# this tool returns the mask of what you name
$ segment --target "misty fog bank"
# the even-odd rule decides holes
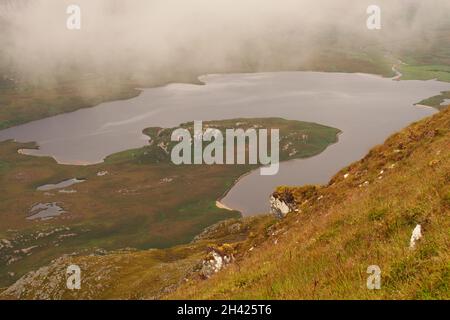
[[[434,30],[448,23],[450,16],[450,0],[385,0],[381,1],[349,0],[245,0],[238,1],[222,0],[57,0],[0,0],[0,46],[4,62],[23,77],[44,76],[48,77],[71,73],[107,72],[116,74],[141,75],[166,78],[173,74],[198,74],[212,72],[283,70],[296,69],[319,52],[343,47],[362,48],[369,46],[378,46],[387,50],[399,43],[406,45],[410,39],[425,38],[424,45],[432,45]],[[372,32],[366,28],[367,6],[378,3],[382,10],[382,30]],[[67,6],[74,3],[81,7],[81,30],[70,30],[66,28]]]

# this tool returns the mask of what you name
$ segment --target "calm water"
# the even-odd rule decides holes
[[[49,184],[40,186],[36,189],[39,191],[49,191],[53,190],[62,189],[76,184],[84,182],[86,180],[79,180],[75,178],[71,179],[69,179],[56,184]]]
[[[66,212],[56,203],[39,203],[35,205],[30,209],[30,216],[27,217],[28,220],[50,220],[54,218],[59,216]]]
[[[414,106],[419,101],[450,89],[450,84],[434,81],[395,81],[371,75],[359,74],[300,72],[282,72],[278,73],[210,75],[200,78],[207,85],[172,84],[168,86],[143,90],[140,96],[130,100],[105,103],[96,107],[65,114],[0,131],[0,140],[13,139],[23,142],[37,141],[41,149],[27,152],[31,154],[52,156],[60,163],[87,164],[100,162],[109,154],[146,145],[148,138],[141,133],[144,128],[154,126],[173,127],[183,122],[195,120],[216,120],[243,117],[283,117],[289,119],[316,122],[343,130],[339,143],[330,147],[321,155],[308,159],[283,163],[279,174],[274,177],[261,177],[258,170],[243,178],[222,201],[225,205],[242,211],[244,215],[268,211],[268,197],[276,186],[284,184],[300,185],[311,183],[323,183],[344,166],[360,158],[373,146],[384,141],[389,135],[412,122],[434,113],[434,109]]]

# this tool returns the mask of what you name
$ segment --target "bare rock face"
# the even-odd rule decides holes
[[[270,202],[271,212],[276,218],[281,219],[285,217],[286,217],[286,215],[292,211],[290,207],[287,203],[273,195],[272,195],[270,199]]]
[[[422,233],[422,228],[420,224],[416,226],[412,233],[412,235],[410,241],[410,249],[415,249],[416,245],[417,242],[422,239],[423,234]]]
[[[273,193],[270,199],[271,211],[273,215],[277,218],[281,219],[286,217],[286,215],[292,212],[297,212],[301,211],[301,206],[305,205],[309,203],[315,199],[321,200],[323,196],[319,199],[318,196],[318,187],[313,185],[308,185],[301,187],[279,187],[276,192]]]
[[[288,213],[295,211],[296,207],[296,203],[295,198],[293,194],[290,190],[286,189],[282,189],[273,193],[270,199],[271,212],[276,218],[281,219],[285,218]]]
[[[200,271],[201,276],[206,279],[210,278],[214,274],[219,272],[235,260],[232,247],[228,245],[224,245],[221,247],[215,248],[211,248],[209,253],[206,259],[202,263],[202,267]]]

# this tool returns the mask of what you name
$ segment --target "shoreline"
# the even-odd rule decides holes
[[[237,209],[233,209],[224,204],[222,201],[235,186],[244,178],[249,175],[253,172],[253,171],[261,169],[260,168],[256,168],[245,173],[238,177],[229,188],[225,190],[221,197],[219,197],[216,201],[216,206],[220,209],[222,209],[230,211],[238,211],[242,218],[244,216],[241,211]]]
[[[233,209],[228,207],[222,203],[218,200],[216,202],[216,206],[217,208],[226,210],[231,211],[237,211]]]
[[[231,211],[235,211],[239,212],[242,217],[245,217],[240,210],[236,209],[233,209],[224,204],[222,201],[235,186],[243,179],[247,176],[251,174],[255,171],[261,169],[261,166],[257,168],[249,171],[240,176],[239,178],[235,180],[231,187],[226,190],[220,198],[216,200],[216,205],[218,208],[227,210]],[[285,160],[286,161],[280,161],[280,165],[282,163],[287,163],[291,161],[293,161],[307,159],[315,157],[321,154],[327,150],[330,147],[339,143],[340,139],[340,137],[344,132],[339,129],[338,128],[339,132],[336,135],[336,142],[328,145],[324,150],[319,153],[318,154],[307,157],[303,157]]]

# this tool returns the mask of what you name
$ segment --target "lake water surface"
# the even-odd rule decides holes
[[[36,189],[39,191],[49,191],[53,190],[62,189],[76,184],[84,182],[86,180],[81,180],[74,178],[73,179],[69,179],[55,184],[49,184],[40,186]]]
[[[217,120],[244,117],[282,117],[288,119],[315,122],[337,128],[343,131],[338,143],[330,147],[320,155],[310,158],[282,163],[278,176],[262,177],[257,170],[240,180],[222,201],[225,206],[240,210],[245,216],[268,211],[268,197],[277,185],[302,185],[312,183],[324,183],[341,168],[362,157],[371,147],[382,142],[390,135],[411,123],[436,112],[433,108],[413,106],[417,102],[450,89],[450,84],[436,81],[395,81],[377,76],[364,74],[305,72],[281,72],[275,73],[208,75],[200,78],[206,85],[175,84],[143,90],[140,96],[129,100],[104,103],[94,107],[37,121],[0,131],[0,140],[13,139],[22,142],[37,141],[40,150],[24,151],[29,154],[52,156],[60,163],[73,164],[89,164],[101,162],[105,157],[113,153],[146,145],[149,139],[141,133],[144,128],[155,126],[174,127],[181,123],[196,120]]]

